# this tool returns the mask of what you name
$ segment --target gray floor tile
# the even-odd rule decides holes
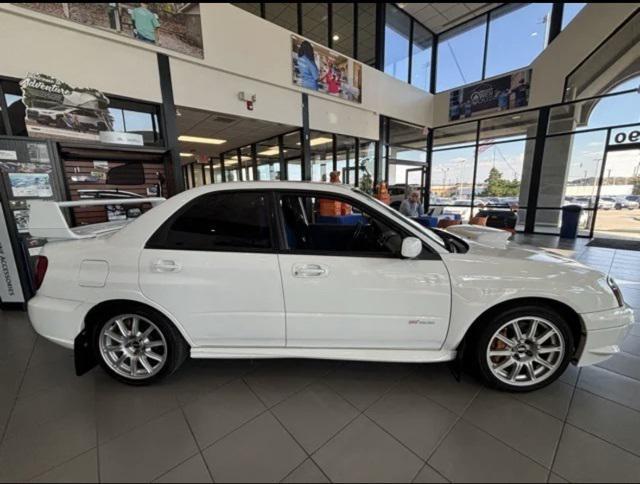
[[[450,482],[441,475],[434,469],[427,464],[425,465],[412,482],[417,484],[420,483],[445,483]]]
[[[543,465],[549,467],[552,462],[555,448],[562,430],[562,421],[538,410],[505,394],[489,390],[483,390],[473,402],[464,415],[464,418],[512,447]]]
[[[626,339],[622,342],[621,348],[624,352],[640,357],[640,337],[634,336],[629,334]]]
[[[58,360],[65,357],[68,358],[74,358],[74,351],[55,344],[39,336],[38,336],[35,343],[33,352],[30,359],[29,366],[35,366],[48,363],[54,363]]]
[[[98,476],[97,455],[97,450],[93,449],[80,455],[65,463],[35,478],[32,482],[53,483],[95,483],[99,482]]]
[[[569,425],[565,425],[553,468],[553,472],[572,482],[637,482],[640,475],[640,458],[635,456],[600,439]]]
[[[52,388],[60,386],[72,385],[76,379],[86,377],[97,371],[97,367],[88,374],[81,377],[76,376],[73,357],[63,356],[55,360],[29,366],[26,370],[20,391],[20,395],[25,397]]]
[[[247,360],[214,360],[187,360],[179,370],[170,377],[166,382],[167,387],[174,392],[178,401],[182,405],[186,405],[195,401],[199,398],[243,375],[251,368],[251,362]]]
[[[566,383],[570,385],[575,386],[577,382],[580,370],[580,368],[573,364],[569,364],[564,372],[559,378],[560,381]]]
[[[407,365],[396,364],[355,362],[346,362],[324,379],[324,382],[336,391],[358,409],[363,411],[379,398],[408,373]]]
[[[181,411],[176,410],[132,430],[99,447],[99,465],[101,481],[114,482],[148,482],[160,476],[191,456],[195,455],[199,451]]]
[[[142,386],[133,388],[116,381],[101,371],[96,377],[96,410],[99,442],[104,443],[125,433],[178,407],[177,401],[174,394],[161,383],[156,385]]]
[[[279,482],[308,457],[306,454],[274,417],[267,412],[224,438],[215,444],[203,451],[204,456],[216,482]]]
[[[425,459],[430,455],[444,435],[453,425],[457,419],[457,415],[429,399],[412,391],[408,387],[401,384],[386,395],[367,410],[366,414],[382,427],[417,454]]]
[[[88,374],[85,378],[78,378],[64,386],[58,386],[51,389],[45,390],[26,397],[17,398],[7,429],[5,438],[11,437],[23,432],[37,431],[40,425],[74,414],[93,411],[94,407],[95,388],[93,376]]]
[[[598,367],[584,367],[581,371],[578,387],[595,394],[635,409],[640,411],[640,381],[635,380]]]
[[[157,479],[152,482],[158,483],[211,483],[213,482],[205,463],[200,453],[196,454],[196,455],[172,469]]]
[[[565,483],[570,482],[565,479],[561,477],[556,474],[552,473],[550,473],[549,478],[547,482],[550,483]]]
[[[278,419],[304,448],[308,453],[312,453],[333,436],[350,421],[358,415],[358,410],[340,396],[336,392],[325,385],[319,384],[314,384],[273,407],[272,411]]]
[[[286,477],[282,482],[285,483],[326,483],[330,482],[328,479],[311,459],[307,459]]]
[[[352,423],[313,455],[315,461],[329,477],[333,482],[406,482],[412,480],[424,464],[421,460],[365,416],[360,416]]]
[[[35,477],[87,451],[96,446],[96,432],[94,415],[92,411],[73,414],[39,426],[35,430],[22,432],[11,438],[4,439],[0,447],[0,481],[24,481]]]
[[[407,381],[411,388],[418,393],[426,396],[459,415],[461,415],[481,389],[479,382],[469,375],[463,375],[461,381],[456,380],[450,370],[448,365],[440,364],[432,364],[416,368],[415,375],[411,376]]]
[[[265,407],[243,381],[238,380],[220,388],[184,407],[184,412],[194,434],[201,448],[205,448],[228,433],[233,431],[246,422],[265,411]]]
[[[640,381],[640,356],[637,356],[625,353],[618,353],[605,361],[596,365],[600,367],[608,370],[634,379]]]
[[[640,337],[640,320],[638,317],[638,311],[635,312],[636,316],[636,323],[632,325],[630,329],[629,334],[635,336]]]
[[[640,456],[640,412],[633,410],[597,396],[578,389],[573,400],[567,421],[577,427],[634,453]]]
[[[564,420],[568,411],[574,387],[559,380],[557,380],[548,386],[532,392],[520,393],[516,393],[512,394],[513,397],[523,402],[533,406],[559,419]]]
[[[547,479],[547,470],[543,467],[507,446],[495,438],[461,419],[437,450],[428,463],[440,473],[453,482],[541,482]]]
[[[266,406],[271,407],[325,375],[335,367],[336,363],[332,361],[316,360],[293,360],[285,359],[269,362],[262,367],[244,377],[245,381],[258,396]]]

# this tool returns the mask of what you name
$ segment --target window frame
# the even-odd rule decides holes
[[[244,253],[269,253],[278,254],[281,241],[276,232],[277,223],[275,218],[274,201],[271,190],[259,189],[239,189],[225,189],[209,191],[190,200],[180,207],[166,219],[160,225],[146,241],[144,247],[145,250],[166,250],[192,252],[221,252]],[[168,247],[166,239],[168,230],[173,223],[182,215],[205,197],[215,196],[223,194],[239,194],[242,193],[255,193],[264,195],[266,203],[267,217],[269,225],[269,239],[271,248],[230,247],[221,247],[209,249],[191,248],[182,248]]]
[[[289,248],[286,235],[285,223],[280,202],[283,195],[303,197],[330,198],[348,204],[357,209],[374,215],[399,234],[401,238],[412,237],[418,238],[422,242],[423,249],[420,255],[413,260],[441,260],[441,255],[407,228],[403,227],[390,217],[373,207],[360,201],[343,194],[313,190],[287,189],[273,189],[274,205],[278,236],[280,240],[280,249],[279,253],[291,255],[302,255],[364,258],[387,259],[404,259],[401,255],[365,252],[347,251],[303,250]]]

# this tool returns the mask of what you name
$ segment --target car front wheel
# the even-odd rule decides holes
[[[559,377],[566,369],[574,348],[573,336],[569,326],[565,319],[553,310],[532,306],[505,311],[482,329],[476,343],[476,360],[483,378],[492,386],[499,389],[517,392],[532,391],[548,385]]]
[[[143,308],[135,308],[135,310],[124,312],[119,311],[104,319],[95,332],[95,349],[101,366],[113,377],[122,382],[134,385],[145,385],[159,380],[175,371],[186,358],[188,348],[182,337],[170,321],[161,315]]]

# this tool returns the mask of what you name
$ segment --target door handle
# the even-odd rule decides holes
[[[152,265],[152,270],[155,272],[179,272],[181,269],[181,265],[172,260],[157,260]]]
[[[316,264],[297,264],[293,266],[293,273],[294,277],[320,277],[328,275],[328,269],[320,265]]]

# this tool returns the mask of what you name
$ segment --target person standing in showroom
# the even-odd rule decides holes
[[[418,217],[424,215],[424,208],[420,201],[420,193],[417,189],[410,194],[409,198],[405,199],[401,204],[399,210],[403,215],[410,217]]]

